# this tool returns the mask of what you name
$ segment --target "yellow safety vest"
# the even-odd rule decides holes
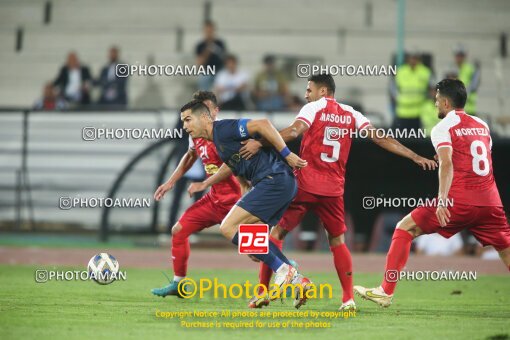
[[[407,64],[405,64],[398,68],[395,80],[398,92],[396,100],[396,113],[398,118],[419,118],[423,106],[426,101],[431,73],[430,69],[422,64],[417,64],[414,70]]]
[[[462,81],[465,85],[466,89],[470,87],[473,76],[476,70],[472,64],[467,63],[463,63],[459,69],[458,75],[458,79]],[[464,109],[466,113],[472,115],[476,114],[476,109],[477,93],[468,93],[466,104]]]
[[[429,98],[422,107],[422,111],[420,117],[422,127],[425,131],[427,136],[430,136],[432,128],[441,120],[438,117],[438,111],[435,105],[435,101]]]

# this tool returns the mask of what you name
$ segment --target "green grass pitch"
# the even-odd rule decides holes
[[[457,282],[403,282],[399,284],[394,304],[388,309],[382,309],[368,301],[357,299],[359,310],[355,318],[332,320],[331,328],[321,329],[211,329],[183,329],[177,319],[162,319],[155,316],[156,310],[165,311],[247,311],[245,299],[214,299],[209,293],[202,299],[195,298],[186,300],[173,297],[159,298],[151,295],[150,289],[165,284],[165,279],[160,271],[151,269],[127,269],[127,280],[104,286],[91,282],[74,281],[70,282],[54,281],[42,284],[34,281],[35,267],[0,265],[0,339],[7,339],[104,339],[108,338],[137,339],[265,339],[283,336],[289,339],[339,339],[343,337],[361,339],[404,339],[427,338],[462,339],[507,339],[510,335],[510,309],[509,278],[505,276],[479,276],[477,281]],[[299,310],[336,311],[339,306],[340,288],[335,273],[309,273],[315,283],[330,283],[334,288],[334,299],[311,300]],[[190,278],[217,278],[224,284],[241,283],[248,279],[255,283],[256,272],[245,271],[191,270]],[[373,286],[379,283],[380,275],[370,274],[355,274],[355,284]],[[294,311],[290,300],[284,303],[274,302],[263,311]],[[84,268],[70,268],[78,271]],[[305,322],[309,320],[292,319]],[[38,267],[49,269],[53,267]]]

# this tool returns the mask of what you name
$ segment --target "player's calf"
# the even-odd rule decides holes
[[[499,255],[503,262],[507,267],[510,272],[510,247],[507,248],[503,250],[499,251]]]

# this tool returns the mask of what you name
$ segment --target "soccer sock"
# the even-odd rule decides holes
[[[173,264],[173,268],[175,276],[181,277],[185,277],[187,272],[187,268],[188,260],[190,252],[190,247],[189,242],[187,236],[182,236],[178,233],[172,236],[172,249],[171,251]]]
[[[183,279],[185,278],[181,276],[174,275],[173,281],[178,282],[179,282]]]
[[[269,248],[271,252],[272,252],[283,262],[290,265],[290,261],[287,258],[282,252],[281,250],[283,245],[283,240],[281,241],[277,240],[272,237],[269,237]]]
[[[272,252],[271,247],[269,249],[269,253],[267,254],[253,254],[251,255],[260,260],[266,264],[270,267],[272,271],[276,272],[284,263],[281,259]],[[239,241],[238,233],[237,231],[236,233],[232,239],[232,243],[237,246]]]
[[[352,258],[350,252],[345,243],[339,245],[334,247],[329,247],[333,255],[334,264],[342,287],[343,293],[342,302],[346,302],[351,299],[353,299],[353,286],[352,263]]]
[[[259,283],[263,285],[267,288],[269,288],[269,284],[272,276],[273,271],[263,262],[260,263],[259,276]],[[283,245],[283,240],[278,240],[274,238],[270,235],[269,238],[270,242],[273,242],[276,247],[280,250],[282,249]]]
[[[381,286],[386,294],[391,295],[393,294],[396,286],[400,271],[405,265],[409,256],[411,244],[413,237],[407,231],[400,229],[395,229],[392,239],[392,243],[388,252],[386,260],[385,275],[383,280]]]

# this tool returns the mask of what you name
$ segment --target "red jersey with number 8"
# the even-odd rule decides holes
[[[306,104],[301,110],[296,118],[307,124],[309,128],[303,135],[299,156],[308,162],[307,166],[296,172],[299,189],[315,194],[326,196],[340,196],[344,194],[345,171],[352,140],[356,131],[366,128],[369,124],[369,120],[350,106],[338,103],[334,98],[324,97],[316,101]]]
[[[431,139],[435,149],[446,147],[452,148],[452,157],[454,176],[448,196],[454,203],[477,206],[494,206],[503,207],[493,174],[491,153],[492,143],[488,126],[481,118],[468,115],[463,111],[451,111],[432,129]]]

